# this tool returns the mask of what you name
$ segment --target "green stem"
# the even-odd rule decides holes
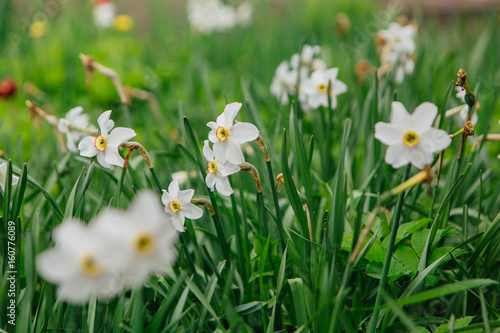
[[[386,286],[389,269],[392,257],[395,247],[395,243],[397,232],[399,226],[399,222],[402,210],[405,192],[404,191],[399,194],[396,205],[394,216],[392,223],[391,232],[387,251],[384,263],[380,282],[375,304],[375,308],[370,323],[369,332],[374,333],[377,325],[378,317],[380,309],[379,307],[382,302],[382,290],[384,290]],[[410,172],[411,165],[409,164],[405,171],[405,181],[407,180]]]
[[[157,186],[158,190],[160,194],[160,196],[163,192],[163,188],[161,184],[157,174],[154,168],[155,167],[150,167],[152,168],[149,168],[152,174],[154,180]]]
[[[267,236],[269,235],[269,229],[268,222],[266,214],[264,205],[264,201],[263,197],[262,192],[257,192],[257,200],[259,209],[260,217],[261,215],[261,220],[264,231],[264,235]],[[261,229],[261,233],[262,235],[262,231]]]

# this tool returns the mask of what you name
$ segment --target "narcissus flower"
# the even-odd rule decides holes
[[[157,195],[153,192],[146,190],[138,193],[126,211],[108,210],[100,214],[100,218],[93,223],[95,228],[109,239],[109,243],[118,248],[126,259],[119,270],[123,285],[131,287],[139,287],[147,280],[150,274],[163,273],[169,270],[177,256],[174,242],[177,238],[177,233],[172,225],[171,217],[165,213]]]
[[[249,123],[241,122],[233,124],[235,118],[241,108],[242,104],[237,102],[226,105],[223,113],[219,115],[216,122],[210,122],[206,125],[211,128],[209,135],[209,140],[214,143],[213,150],[217,159],[223,162],[228,161],[231,163],[238,165],[245,161],[240,145],[243,143],[255,140],[259,136],[259,131],[255,125]]]
[[[218,192],[225,196],[229,196],[233,193],[233,189],[232,189],[228,179],[228,176],[237,172],[240,170],[239,166],[231,163],[227,161],[225,162],[218,160],[213,151],[210,149],[208,140],[205,140],[204,143],[203,153],[205,158],[208,162],[206,181],[207,186],[213,191],[216,188]]]
[[[347,86],[341,81],[337,79],[339,68],[332,68],[327,70],[317,70],[312,73],[310,77],[301,83],[301,102],[305,103],[312,108],[315,109],[321,106],[328,107],[328,96],[331,96],[331,105],[334,110],[337,106],[337,95],[345,93],[347,90]],[[327,90],[330,84],[330,91]]]
[[[290,65],[287,61],[283,61],[277,68],[275,72],[270,88],[271,93],[283,104],[288,104],[289,100],[289,95],[295,94],[296,90],[297,72],[290,69]]]
[[[89,124],[89,118],[87,114],[82,114],[83,110],[82,106],[77,106],[77,107],[70,109],[64,118],[59,119],[58,126],[59,131],[66,134],[67,140],[67,147],[69,151],[76,152],[78,151],[76,144],[81,138],[93,131],[97,132],[97,129],[93,126]]]
[[[0,186],[3,191],[5,191],[5,186],[7,178],[7,163],[5,162],[0,165]],[[12,174],[12,180],[11,184],[14,185],[15,185],[18,183],[19,179],[20,178]]]
[[[432,127],[434,120],[438,113],[438,109],[436,105],[426,102],[419,105],[411,116],[401,102],[392,102],[391,107],[391,123],[378,122],[375,126],[375,138],[388,146],[385,156],[385,161],[395,168],[399,168],[410,163],[420,169],[423,169],[425,165],[432,163],[434,153],[446,149],[451,143],[451,138],[447,132]]]
[[[103,234],[75,219],[67,219],[54,229],[53,236],[55,247],[45,251],[36,257],[36,266],[39,273],[45,280],[58,285],[57,293],[61,300],[76,304],[86,303],[94,293],[101,299],[108,299],[123,290],[117,275],[117,264],[121,262],[123,256],[120,249],[108,242]]]
[[[93,157],[97,155],[98,162],[105,168],[114,169],[113,165],[119,166],[123,166],[124,160],[120,155],[117,148],[123,143],[127,141],[136,135],[135,130],[128,128],[118,127],[109,132],[114,126],[114,121],[110,120],[111,110],[105,112],[98,118],[98,122],[100,129],[100,133],[97,137],[89,136],[85,137],[79,144],[78,148],[81,156],[89,157]]]
[[[167,191],[164,190],[162,196],[162,202],[165,206],[165,212],[171,216],[173,225],[176,230],[180,232],[184,232],[184,222],[186,217],[190,219],[199,219],[203,214],[203,210],[190,202],[194,194],[194,190],[190,189],[181,191],[179,187],[179,183],[178,179],[174,179],[170,184]]]

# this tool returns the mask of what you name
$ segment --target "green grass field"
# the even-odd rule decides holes
[[[0,300],[0,332],[495,332],[500,332],[500,134],[500,10],[447,16],[415,9],[407,16],[418,26],[410,59],[414,60],[414,71],[396,84],[394,69],[382,74],[376,33],[401,17],[402,7],[369,1],[276,1],[254,0],[252,23],[223,32],[201,33],[188,25],[185,0],[116,2],[118,13],[133,17],[132,30],[100,29],[94,26],[92,1],[55,0],[46,2],[1,0],[0,7],[0,80],[10,76],[18,88],[12,97],[0,99],[0,164],[6,163],[0,174],[1,257]],[[61,286],[50,281],[50,268],[40,271],[40,254],[65,240],[71,257],[72,243],[83,248],[104,236],[65,238],[57,227],[74,218],[90,226],[117,207],[122,219],[143,228],[155,218],[162,190],[168,190],[174,173],[184,171],[188,176],[179,189],[194,189],[194,201],[204,212],[200,219],[185,219],[185,232],[170,231],[174,242],[162,267],[143,274],[147,277],[138,283],[126,283],[108,300],[94,293],[82,302],[69,302],[61,294]],[[433,159],[423,171],[409,164],[396,169],[386,162],[386,145],[375,137],[375,123],[393,123],[394,101],[401,102],[411,114],[423,102],[435,103],[439,115],[434,126],[452,136],[451,146],[433,151]],[[64,118],[68,110],[80,105],[96,129],[100,114],[109,109],[116,127],[132,128],[138,134],[129,141],[138,141],[148,153],[151,165],[126,144],[118,150],[129,166],[107,169],[99,160],[64,151],[49,120]],[[227,196],[206,187],[205,176],[213,171],[203,154],[204,141],[209,139],[208,122],[215,121],[229,102],[243,103],[236,120],[255,125],[267,147],[268,157],[253,138],[241,146],[247,164],[228,178],[235,193]],[[338,78],[348,89],[336,97],[336,108],[330,92],[327,104],[308,111],[298,92],[291,94],[289,103],[281,103],[269,91],[278,64],[301,52],[304,45],[320,45],[319,60],[339,69]],[[479,114],[473,137],[463,137],[464,120],[446,111],[458,111],[464,103],[454,95],[458,69],[464,69],[475,100],[468,105]],[[123,103],[112,81],[96,67],[90,82],[79,54],[93,56],[93,61],[117,72],[131,103]],[[155,193],[157,200],[139,207],[133,203],[147,189]],[[83,265],[93,273],[99,262],[68,260],[68,265]],[[68,281],[77,289],[100,274],[83,274],[84,279]],[[415,132],[417,146],[436,139]],[[350,23],[339,32],[339,13],[345,13]],[[49,122],[34,109],[27,106],[27,99],[48,114]],[[114,240],[128,228],[116,221]],[[144,267],[149,259],[141,256],[134,267]],[[176,211],[167,205],[162,221]],[[360,61],[365,62],[365,79],[360,78]],[[260,179],[256,182],[247,168],[255,169]],[[111,260],[120,274],[127,269]],[[404,141],[406,149],[413,149],[413,142]],[[234,7],[243,1],[226,1]],[[101,154],[98,143],[91,147]],[[110,246],[107,253],[120,251]],[[64,266],[62,259],[52,264]]]

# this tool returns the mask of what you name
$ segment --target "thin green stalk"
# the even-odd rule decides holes
[[[273,198],[276,214],[276,222],[279,233],[280,234],[281,242],[283,249],[286,247],[286,241],[288,241],[288,238],[285,232],[283,225],[282,217],[278,199],[273,172],[271,161],[272,160],[267,160],[266,163],[268,171],[268,174],[270,182]]]
[[[395,242],[404,200],[405,190],[399,194],[396,205],[394,216],[392,223],[391,232],[387,251],[384,263],[380,282],[377,295],[375,304],[375,308],[371,319],[369,327],[369,332],[374,333],[376,329],[378,320],[378,316],[380,311],[380,306],[382,302],[383,298],[382,291],[386,288],[388,274],[390,265],[395,247]],[[411,165],[407,165],[405,172],[404,178],[405,182],[408,178],[411,167]]]
[[[231,197],[231,203],[233,211],[233,217],[235,229],[238,264],[240,273],[245,284],[248,280],[247,273],[247,269],[246,263],[249,261],[246,257],[246,252],[244,248],[244,238],[246,238],[246,234],[244,232],[245,228],[244,226],[245,222],[242,222],[239,215],[236,200],[234,193]]]

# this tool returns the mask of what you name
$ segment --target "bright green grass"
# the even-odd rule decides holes
[[[499,294],[500,222],[499,143],[486,142],[480,151],[471,152],[471,143],[466,143],[462,161],[457,170],[458,139],[446,151],[439,188],[432,181],[429,197],[426,185],[418,185],[384,205],[387,210],[377,216],[359,260],[351,265],[347,259],[370,213],[376,206],[377,196],[401,183],[406,169],[394,170],[383,161],[385,147],[373,139],[374,123],[389,120],[390,102],[397,98],[411,112],[420,102],[431,101],[443,112],[458,104],[451,84],[459,68],[464,68],[481,104],[476,134],[499,133],[499,40],[498,13],[452,18],[445,23],[416,14],[419,25],[415,73],[398,86],[383,80],[377,86],[372,75],[362,84],[357,84],[353,67],[360,58],[379,66],[373,35],[396,17],[372,2],[292,1],[282,8],[264,0],[258,1],[252,27],[206,36],[190,32],[185,18],[184,1],[151,1],[144,4],[150,14],[135,32],[96,31],[91,20],[91,6],[86,2],[59,1],[60,9],[49,21],[49,34],[38,40],[26,38],[26,23],[43,7],[33,0],[22,12],[12,13],[13,0],[0,3],[0,77],[11,76],[19,82],[32,81],[46,94],[32,100],[60,118],[72,107],[82,105],[94,124],[100,113],[111,108],[117,126],[132,126],[138,134],[135,139],[148,149],[164,189],[168,186],[171,172],[186,170],[196,173],[183,188],[195,188],[197,197],[210,198],[197,164],[192,159],[210,131],[205,124],[222,112],[226,99],[245,103],[237,119],[257,124],[269,149],[274,177],[283,172],[286,189],[276,195],[280,207],[277,215],[267,166],[257,145],[250,143],[247,161],[255,165],[263,181],[263,210],[250,175],[241,172],[230,178],[236,193],[230,198],[214,195],[225,239],[220,239],[209,213],[194,222],[187,221],[188,231],[180,236],[179,258],[170,276],[154,276],[143,289],[127,292],[106,304],[94,301],[79,307],[56,301],[55,287],[39,277],[34,268],[35,255],[51,246],[51,232],[66,213],[89,221],[103,207],[117,202],[114,197],[122,169],[111,172],[96,165],[87,190],[80,186],[74,201],[82,204],[71,208],[70,193],[83,169],[85,175],[91,160],[74,155],[61,155],[50,126],[43,120],[41,128],[33,127],[21,92],[8,102],[0,101],[0,148],[18,176],[25,163],[28,177],[24,194],[20,184],[2,194],[2,236],[8,220],[19,218],[17,305],[16,327],[9,326],[5,315],[8,285],[3,268],[0,286],[0,327],[8,332],[83,331],[87,332],[262,331],[338,332],[383,331],[498,332],[500,327]],[[322,57],[330,67],[340,67],[339,78],[350,87],[347,93],[340,96],[337,111],[323,110],[298,115],[287,106],[280,107],[268,89],[277,64],[299,51],[302,44],[322,45]],[[87,91],[79,53],[94,55],[95,60],[118,71],[125,85],[153,91],[160,104],[163,116],[157,120],[146,102],[134,101],[129,109],[121,104],[111,82],[97,72]],[[157,187],[140,155],[133,153],[118,206],[126,207],[136,189]],[[342,40],[334,34],[334,16],[342,10],[351,18],[352,28]],[[395,251],[387,271],[383,267],[392,232],[395,236]],[[453,134],[463,125],[455,119],[445,119],[441,128]],[[309,208],[313,239],[310,243],[304,204]],[[228,243],[229,255],[223,256],[223,243]],[[263,232],[266,219],[271,233]],[[386,282],[383,290],[378,289],[381,279]],[[419,171],[412,167],[410,176]]]

